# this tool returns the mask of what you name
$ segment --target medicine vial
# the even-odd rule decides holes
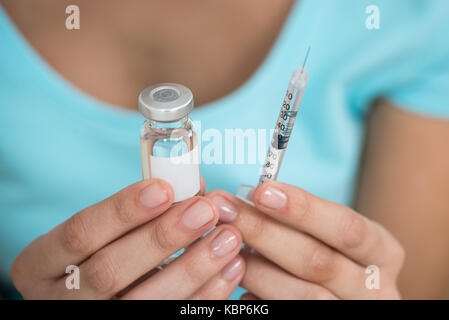
[[[144,179],[158,178],[164,180],[170,184],[174,192],[174,202],[182,201],[198,194],[201,184],[199,166],[198,136],[194,129],[193,123],[189,117],[189,113],[193,110],[194,104],[193,94],[188,88],[182,85],[173,83],[162,83],[148,87],[141,92],[138,98],[139,111],[147,118],[141,129],[140,138],[142,169]]]

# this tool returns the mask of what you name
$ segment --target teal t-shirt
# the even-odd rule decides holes
[[[346,0],[342,1],[300,0],[294,7],[281,33],[266,59],[246,83],[230,95],[193,111],[190,118],[200,123],[200,134],[203,150],[221,136],[225,141],[226,129],[271,129],[274,125],[292,71],[301,64],[308,46],[312,47],[307,64],[310,79],[278,180],[299,186],[321,197],[347,205],[351,205],[364,136],[364,117],[374,99],[381,97],[389,99],[402,108],[427,116],[449,118],[449,1],[445,0]],[[109,105],[83,93],[58,74],[31,48],[0,7],[0,280],[8,286],[10,265],[19,252],[33,240],[82,209],[141,179],[141,167],[139,145],[139,131],[144,119],[140,114]],[[213,160],[200,165],[209,190],[222,189],[235,193],[239,184],[257,184],[260,162],[241,164],[226,164],[225,157],[238,143],[222,145],[223,153],[214,154]],[[366,7],[376,5],[379,10],[379,29],[368,29]],[[232,296],[236,298],[244,291],[240,288]]]

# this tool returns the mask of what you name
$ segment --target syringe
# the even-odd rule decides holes
[[[304,93],[308,78],[308,77],[305,67],[301,67],[294,72],[290,82],[279,114],[266,158],[259,181],[259,184],[269,181],[276,180],[292,131]]]
[[[307,51],[303,65],[293,72],[285,97],[278,116],[267,155],[265,160],[259,180],[259,185],[267,181],[276,181],[284,155],[292,132],[293,126],[299,110],[308,80],[308,75],[305,66],[310,50],[310,46]],[[251,199],[251,194],[254,187],[247,185],[241,185],[236,195],[243,200],[252,204]]]

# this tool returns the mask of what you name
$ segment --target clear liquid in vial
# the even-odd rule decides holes
[[[197,145],[197,136],[196,132],[192,130],[191,120],[187,118],[174,123],[152,123],[148,121],[144,124],[141,135],[140,140],[142,167],[143,179],[151,179],[151,156],[165,158],[178,157],[192,151]]]

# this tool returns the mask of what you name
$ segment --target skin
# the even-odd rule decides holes
[[[447,147],[449,139],[449,122],[447,121],[423,117],[400,110],[388,101],[381,101],[374,107],[369,119],[365,154],[360,174],[360,181],[355,204],[355,208],[369,218],[379,222],[394,234],[405,248],[407,258],[399,279],[399,286],[405,298],[416,299],[447,299],[449,292],[449,255],[446,247],[449,242],[449,202],[447,198],[449,191],[449,151]]]
[[[364,156],[361,163],[359,186],[353,209],[318,198],[299,188],[281,183],[269,183],[258,188],[254,194],[255,209],[223,191],[214,191],[201,198],[214,211],[214,220],[193,232],[181,228],[180,215],[195,199],[170,209],[171,198],[159,208],[150,209],[135,205],[139,193],[148,182],[141,182],[123,190],[104,202],[89,207],[69,220],[35,241],[20,254],[12,268],[12,279],[25,298],[204,298],[225,299],[239,282],[250,291],[241,299],[354,299],[405,298],[445,298],[448,292],[449,276],[449,255],[445,247],[449,240],[449,203],[446,198],[449,193],[449,123],[403,112],[390,102],[379,99],[367,119],[367,134]],[[147,84],[167,81],[180,82],[192,88],[198,105],[219,99],[245,82],[258,67],[272,46],[294,1],[259,0],[215,2],[204,0],[188,1],[133,1],[133,6],[119,0],[77,1],[81,11],[81,30],[67,31],[64,24],[66,1],[41,0],[37,1],[1,0],[16,25],[39,54],[57,71],[80,89],[99,99],[127,109],[135,109],[135,97]],[[184,259],[180,259],[159,273],[150,273],[166,256],[191,243],[215,224],[224,205],[214,205],[217,195],[227,199],[236,211],[235,219],[223,219],[219,228],[227,228],[256,251],[242,250],[245,263],[235,250],[220,259],[211,259],[210,246],[216,230],[193,245]],[[87,289],[78,294],[62,289],[65,266],[76,263],[89,275],[81,285]],[[285,193],[286,205],[274,210],[263,205],[261,199],[269,186]],[[366,290],[364,268],[370,264],[379,265],[381,274],[380,290]],[[67,246],[67,230],[70,237],[84,231],[89,241],[78,248]],[[234,258],[243,266],[232,281],[224,279],[223,273]],[[161,233],[143,247],[138,245],[148,230],[160,230],[161,221],[166,221]],[[137,246],[144,258],[129,264],[121,258]],[[107,280],[96,277],[97,270],[110,270]],[[161,245],[160,237],[171,239],[169,248]],[[170,187],[161,182],[171,196]],[[50,255],[57,260],[42,258]]]
[[[166,182],[158,180],[144,180],[124,189],[101,202],[83,210],[31,243],[17,258],[12,265],[11,273],[14,284],[26,299],[206,299],[223,299],[228,297],[238,284],[244,273],[244,260],[238,255],[241,245],[241,237],[238,230],[228,225],[219,226],[206,236],[192,244],[215,225],[218,219],[218,214],[212,203],[203,197],[195,197],[173,206],[173,191]],[[64,271],[67,266],[72,264],[78,266],[80,271],[80,290],[67,290]],[[193,209],[196,216],[208,213],[212,216],[208,221],[194,228],[184,222],[185,213]],[[170,255],[187,246],[186,252],[160,271],[154,269]],[[231,235],[225,243],[219,241],[224,235]],[[154,199],[164,199],[155,205]],[[232,279],[227,271],[232,269]]]
[[[197,106],[213,101],[229,93],[244,83],[258,67],[272,46],[285,20],[294,1],[290,0],[275,4],[270,0],[223,1],[195,0],[191,1],[133,0],[133,5],[121,0],[76,1],[81,13],[81,29],[69,32],[65,26],[65,8],[74,3],[69,0],[40,0],[36,1],[18,0],[0,0],[18,27],[30,43],[51,66],[80,89],[102,100],[127,109],[136,109],[136,98],[142,89],[150,84],[170,81],[184,84],[195,92],[195,101]]]
[[[223,213],[233,211],[237,213],[234,218],[226,221],[241,230],[245,244],[254,249],[255,253],[248,250],[244,253],[247,264],[247,271],[241,285],[260,299],[398,299],[400,295],[396,285],[396,280],[404,259],[404,250],[397,240],[384,228],[347,207],[317,197],[299,188],[278,182],[266,182],[255,189],[252,197],[255,207],[249,205],[224,191],[212,191],[207,195]],[[365,285],[365,268],[370,265],[377,265],[381,271],[380,290],[368,290]]]

